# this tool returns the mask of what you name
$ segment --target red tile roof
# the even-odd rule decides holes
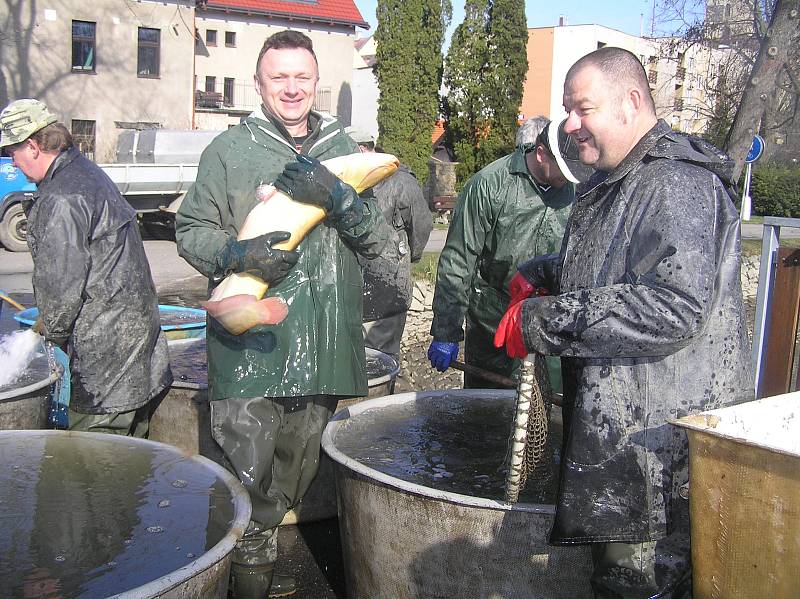
[[[439,145],[438,144],[445,133],[445,122],[442,120],[437,120],[434,125],[431,138],[433,146]]]
[[[205,4],[208,9],[248,13],[287,18],[294,18],[305,21],[352,25],[369,29],[369,24],[365,22],[360,12],[352,0],[208,0]]]

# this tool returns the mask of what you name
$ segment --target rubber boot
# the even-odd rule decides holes
[[[266,599],[273,580],[274,568],[274,564],[251,565],[232,563],[231,567],[230,588],[229,596],[233,599]]]
[[[273,577],[269,591],[268,597],[271,598],[287,597],[296,593],[298,588],[295,578],[293,576],[275,573]]]

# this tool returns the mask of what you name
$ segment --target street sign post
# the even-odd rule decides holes
[[[755,135],[748,153],[745,159],[747,165],[746,170],[742,201],[741,214],[742,220],[747,221],[751,219],[751,211],[752,201],[749,193],[752,176],[752,164],[760,158],[763,153],[765,144],[764,139],[759,135]]]

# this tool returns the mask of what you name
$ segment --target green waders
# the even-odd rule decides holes
[[[243,538],[235,547],[232,556],[231,581],[235,599],[264,598],[273,583],[274,566],[277,559],[277,527],[285,515],[306,493],[318,470],[321,435],[335,409],[339,397],[319,395],[294,398],[230,398],[211,402],[211,421],[212,435],[223,451],[230,467],[248,491],[252,505],[251,522]]]
[[[150,418],[168,392],[170,387],[166,388],[138,409],[122,412],[112,412],[104,414],[89,414],[77,412],[68,408],[67,412],[68,422],[68,431],[91,432],[121,435],[148,439]]]

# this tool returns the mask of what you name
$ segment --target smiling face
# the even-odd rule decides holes
[[[610,82],[595,66],[587,66],[574,73],[565,83],[563,102],[568,115],[564,129],[577,143],[581,162],[608,173],[616,168],[638,141],[638,128],[635,121],[638,95],[631,97],[632,92],[619,91],[620,82]]]
[[[307,119],[314,103],[318,78],[318,68],[313,55],[305,48],[287,48],[279,49],[271,48],[261,58],[255,78],[255,87],[268,111],[282,122],[292,136],[302,136],[307,134]]]

